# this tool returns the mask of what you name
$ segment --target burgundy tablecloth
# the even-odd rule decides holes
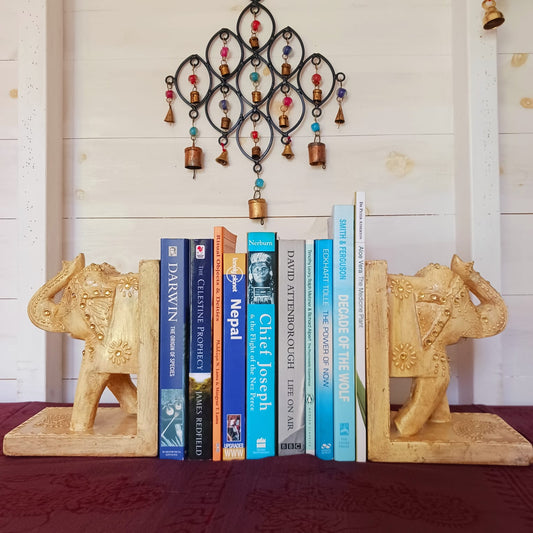
[[[421,532],[426,533],[453,532],[501,532],[510,533],[533,532],[533,466],[519,467],[323,462],[310,455],[235,462],[179,462],[147,458],[84,458],[8,457],[0,455],[0,532],[38,532],[267,532]],[[497,413],[531,441],[533,437],[533,407],[477,407],[465,410]],[[0,437],[48,405],[41,403],[0,404]]]

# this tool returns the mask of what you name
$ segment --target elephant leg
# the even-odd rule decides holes
[[[137,414],[137,390],[129,374],[111,374],[107,385],[110,390],[118,400],[121,408],[125,410],[129,414]]]
[[[420,377],[414,378],[409,399],[400,409],[394,420],[395,425],[402,436],[410,436],[418,433],[425,423],[434,413],[440,416],[445,409],[445,405],[447,405],[446,392],[449,381],[449,372],[444,375],[440,374],[430,377]]]
[[[446,394],[444,394],[439,405],[435,409],[431,415],[430,420],[431,422],[440,423],[445,423],[451,421],[451,416],[450,409],[448,401]]]
[[[70,426],[71,431],[81,432],[90,430],[93,427],[99,401],[109,379],[110,374],[106,373],[99,373],[94,370],[93,366],[86,363],[84,358],[82,362],[75,394]]]

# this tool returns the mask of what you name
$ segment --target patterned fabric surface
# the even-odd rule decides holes
[[[63,532],[262,532],[324,533],[329,532],[456,532],[533,532],[533,466],[518,467],[325,462],[306,455],[234,462],[180,462],[147,458],[86,458],[7,457],[0,454],[0,533]],[[533,407],[470,407],[463,410],[496,413],[531,441],[533,437]],[[41,403],[0,404],[0,437],[48,405]]]

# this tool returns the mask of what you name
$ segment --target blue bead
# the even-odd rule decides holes
[[[228,110],[228,101],[225,99],[224,99],[219,102],[219,106],[221,110],[226,111]]]
[[[254,72],[250,73],[250,80],[255,83],[256,82],[259,80],[259,74],[257,72]]]
[[[189,131],[190,135],[194,137],[195,136],[197,136],[198,130],[195,126],[191,127]]]
[[[255,186],[257,186],[259,188],[263,188],[264,186],[264,180],[261,178],[257,178],[255,182]]]
[[[320,124],[317,122],[313,122],[311,126],[312,131],[315,132],[315,133],[320,131]]]
[[[341,87],[337,90],[337,97],[340,98],[344,98],[347,92],[345,88]]]
[[[283,47],[283,52],[282,50],[283,55],[288,56],[290,55],[292,51],[292,47],[289,45],[287,45]]]

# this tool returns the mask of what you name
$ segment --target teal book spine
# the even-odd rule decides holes
[[[334,380],[334,459],[340,461],[355,461],[355,411],[356,407],[355,396],[355,357],[354,334],[355,325],[354,304],[354,205],[335,205],[332,210],[332,215],[330,219],[330,236],[333,240],[333,352],[334,368],[333,372]]]
[[[315,409],[316,402],[315,395],[315,316],[314,287],[315,273],[314,250],[314,240],[310,239],[305,241],[305,300],[304,304],[305,324],[305,442],[306,454],[315,455],[315,418],[316,420]]]
[[[333,430],[334,426],[333,385],[333,275],[332,267],[333,253],[333,241],[329,239],[317,239],[315,243],[315,329],[316,387],[315,399],[316,409],[316,456],[324,460],[332,460],[334,456],[334,439]]]
[[[247,304],[247,362],[246,415],[247,419],[246,430],[246,459],[257,459],[276,455],[276,311],[277,289],[277,267],[276,234],[272,232],[249,232],[247,238],[248,262]]]
[[[160,262],[160,334],[159,357],[159,457],[163,459],[184,460],[187,454],[186,430],[187,426],[187,370],[189,310],[189,239],[171,239],[163,238],[160,242],[161,249]]]

